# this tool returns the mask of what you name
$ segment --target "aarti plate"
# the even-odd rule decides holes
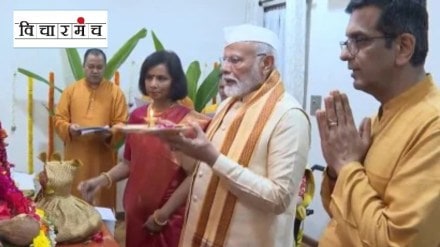
[[[177,134],[181,132],[189,130],[191,127],[183,125],[177,125],[172,127],[158,126],[150,127],[149,125],[145,124],[130,124],[128,125],[123,126],[116,128],[119,130],[123,132],[124,133],[130,133],[151,134]]]

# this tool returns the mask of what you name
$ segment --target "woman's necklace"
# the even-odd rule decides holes
[[[160,110],[154,107],[154,101],[151,105],[151,108],[154,113],[154,117],[157,117],[168,111],[169,109],[173,108],[176,104],[177,103],[173,102],[168,106],[167,107]]]
[[[147,124],[148,122],[149,127],[155,127],[157,118],[161,117],[172,108],[177,104],[175,102],[172,102],[169,106],[162,110],[158,111],[157,108],[155,110],[154,106],[154,102],[152,102],[148,107],[147,115],[144,119]]]

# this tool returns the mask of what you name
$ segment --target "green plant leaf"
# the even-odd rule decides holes
[[[31,77],[39,81],[43,82],[48,85],[50,85],[49,81],[43,77],[32,72],[28,70],[22,68],[18,68],[18,72],[27,76]],[[54,89],[60,92],[61,94],[63,91],[63,90],[55,86],[54,85]]]
[[[119,150],[125,143],[125,137],[122,138],[115,143],[114,144],[113,149],[115,150]]]
[[[194,102],[195,104],[195,110],[199,112],[201,112],[209,101],[214,97],[215,97],[218,91],[219,78],[220,74],[220,68],[218,67],[214,67],[214,68],[208,75],[204,80],[197,91],[196,101]]]
[[[153,30],[152,33],[152,37],[155,49],[155,51],[160,51],[164,50],[164,47],[161,42],[158,38],[154,32]]]
[[[55,112],[54,111],[50,111],[48,106],[42,103],[41,105],[46,109],[49,114],[49,116],[54,116],[55,114]]]
[[[66,48],[65,50],[67,55],[68,61],[73,75],[75,79],[75,80],[79,80],[83,78],[84,76],[84,72],[80,56],[79,55],[78,50],[75,48]]]
[[[113,76],[116,71],[125,61],[131,53],[136,46],[140,39],[141,39],[145,38],[147,34],[147,28],[143,28],[140,30],[125,42],[123,46],[117,51],[107,63],[106,68],[104,73],[104,77],[108,80],[110,80]]]
[[[188,90],[188,96],[194,103],[196,99],[197,88],[201,73],[200,65],[198,61],[193,61],[188,67],[186,73],[187,84]]]

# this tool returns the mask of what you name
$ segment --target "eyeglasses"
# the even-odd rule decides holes
[[[236,66],[242,63],[245,59],[244,57],[236,56],[238,55],[235,55],[231,56],[226,56],[221,58],[221,61],[229,63],[234,66]],[[268,54],[264,53],[259,53],[255,55],[257,56],[256,57],[262,56],[266,56]]]
[[[359,45],[363,43],[369,42],[378,39],[391,39],[395,37],[393,36],[377,36],[373,37],[366,37],[350,38],[345,41],[340,42],[340,46],[342,51],[345,49],[347,49],[351,56],[356,56],[360,49],[359,50]]]

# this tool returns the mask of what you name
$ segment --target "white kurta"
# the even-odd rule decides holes
[[[224,246],[239,247],[246,246],[259,247],[275,247],[294,246],[293,230],[298,190],[307,163],[307,159],[310,143],[310,125],[307,117],[296,100],[286,93],[278,103],[264,128],[247,169],[241,166],[224,155],[220,155],[212,168],[202,162],[198,167],[189,200],[189,209],[185,228],[182,234],[180,246],[189,247],[191,244],[212,172],[220,177],[220,186],[224,186],[237,197],[237,201]],[[226,131],[234,118],[237,111],[242,106],[244,102],[236,102],[226,114],[219,128],[213,138],[214,145],[219,147],[226,135]],[[209,216],[208,225],[217,222],[221,212]]]

